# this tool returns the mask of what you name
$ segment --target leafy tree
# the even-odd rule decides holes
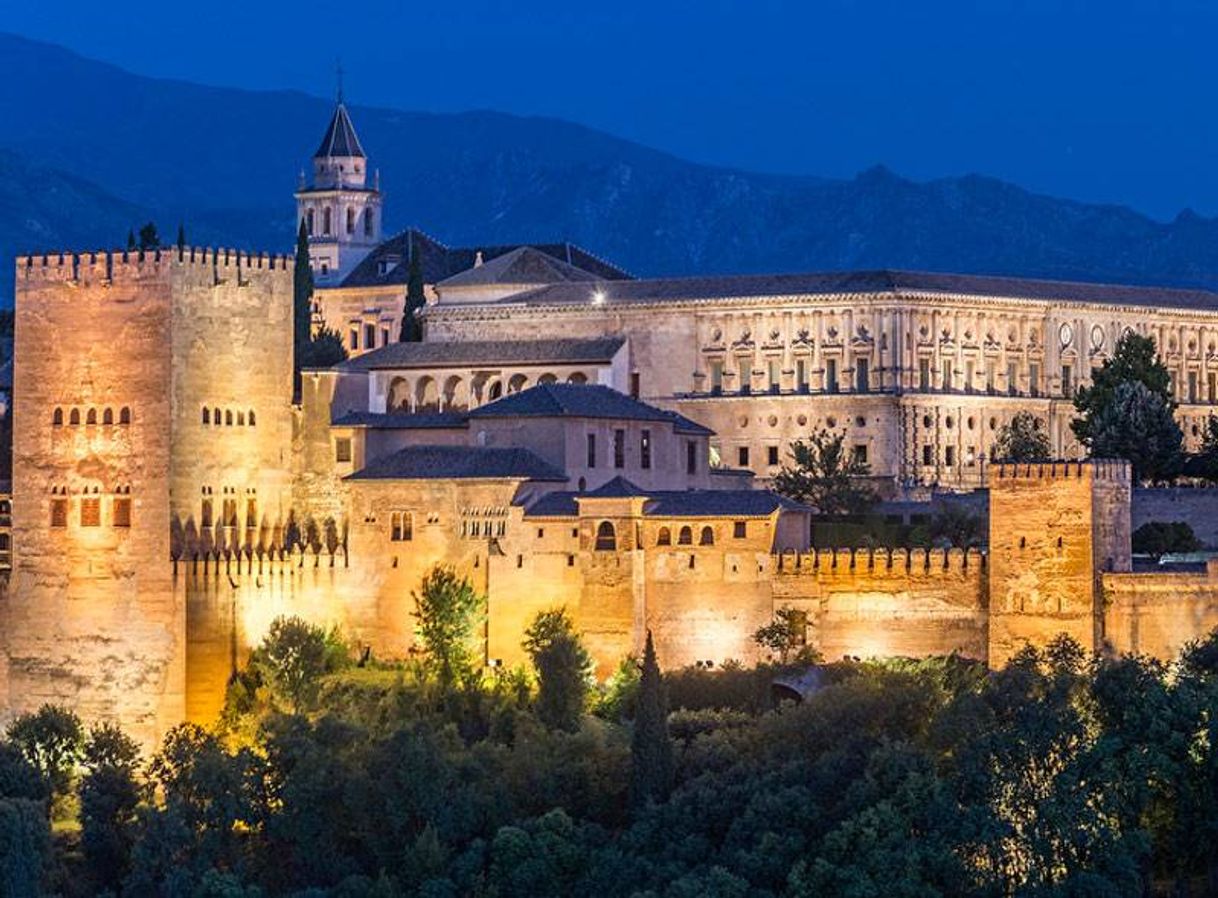
[[[276,699],[285,704],[295,713],[312,707],[316,700],[320,677],[346,666],[350,654],[336,631],[328,632],[297,617],[281,617],[273,620],[267,635],[256,653],[255,664],[262,678]]]
[[[753,639],[756,644],[765,649],[782,664],[786,664],[792,655],[806,647],[806,618],[804,614],[785,606],[776,610],[772,621],[754,632]]]
[[[134,840],[137,809],[143,796],[143,789],[138,777],[140,759],[138,746],[114,724],[104,724],[91,728],[83,753],[83,765],[86,771],[80,786],[81,848],[95,887],[99,889],[118,889],[129,868],[131,848]]]
[[[957,504],[944,504],[935,514],[929,523],[929,533],[932,540],[945,542],[951,547],[966,549],[978,545],[984,541],[982,522],[981,518],[971,513],[965,508]]]
[[[348,353],[340,335],[332,329],[323,327],[305,344],[300,358],[302,369],[325,368],[331,367],[347,359]]]
[[[138,234],[138,250],[145,251],[159,248],[161,244],[155,223],[150,220],[140,228]]]
[[[1132,549],[1134,553],[1147,554],[1157,558],[1170,553],[1193,552],[1201,549],[1201,544],[1190,525],[1185,522],[1172,522],[1150,521],[1137,528],[1132,535]]]
[[[1001,427],[992,449],[991,456],[994,461],[1006,461],[1022,463],[1048,461],[1051,457],[1051,444],[1042,419],[1030,411],[1020,411]]]
[[[1172,397],[1170,372],[1157,356],[1153,338],[1127,332],[1118,342],[1113,353],[1093,375],[1091,386],[1079,388],[1073,400],[1078,415],[1071,423],[1072,430],[1093,457],[1116,457],[1129,459],[1139,479],[1166,479],[1178,472],[1182,434],[1174,420],[1175,403]]]
[[[1131,463],[1135,480],[1161,481],[1170,479],[1178,473],[1182,464],[1181,446],[1183,434],[1172,413],[1171,405],[1140,382],[1128,382],[1118,386],[1114,391],[1110,402],[1097,411],[1090,425],[1090,453],[1095,458],[1125,458]]]
[[[526,631],[523,647],[530,658],[539,679],[537,711],[539,717],[548,727],[573,732],[579,729],[587,701],[593,666],[592,659],[583,645],[565,608],[538,613]]]
[[[630,798],[632,806],[639,810],[650,802],[661,802],[667,799],[673,780],[673,751],[668,729],[668,711],[666,690],[658,663],[650,630],[647,635],[641,673],[638,703],[632,732]]]
[[[0,802],[0,898],[27,898],[43,894],[42,885],[44,870],[50,855],[50,833],[44,805],[40,802],[17,798],[2,798]]]
[[[823,515],[863,514],[875,503],[876,495],[864,479],[870,475],[870,465],[849,451],[845,444],[846,432],[833,433],[823,428],[812,432],[807,440],[796,440],[791,448],[792,465],[785,465],[773,481],[776,491],[797,501],[811,504]]]
[[[295,396],[300,397],[300,372],[307,363],[312,326],[312,300],[314,284],[310,260],[308,233],[303,218],[298,230],[293,273],[293,319]]]
[[[66,796],[70,790],[77,763],[80,759],[84,741],[84,733],[80,718],[73,712],[58,705],[44,704],[38,711],[19,716],[9,726],[7,732],[8,739],[24,756],[46,781],[53,795],[58,798]]]
[[[400,335],[400,342],[418,342],[422,340],[422,326],[418,316],[426,304],[420,254],[414,242],[413,231],[409,236],[410,244],[407,285]]]
[[[411,594],[415,604],[416,636],[423,650],[425,669],[434,676],[445,690],[474,680],[479,668],[471,642],[475,628],[485,609],[485,597],[478,593],[468,579],[459,576],[452,567],[436,565],[423,578],[420,590]]]
[[[1207,480],[1213,483],[1218,483],[1218,416],[1211,415],[1207,419],[1202,435],[1202,441],[1198,452],[1187,459],[1184,470],[1185,474]]]

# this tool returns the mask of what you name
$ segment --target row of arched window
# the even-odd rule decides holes
[[[616,533],[614,525],[610,522],[604,521],[598,525],[595,544],[596,551],[616,551]],[[677,537],[677,545],[687,546],[694,544],[694,529],[686,524],[679,529]],[[701,527],[698,539],[698,546],[712,546],[715,542],[714,530],[710,525]],[[656,546],[672,546],[672,533],[669,527],[661,527],[658,532]]]
[[[52,421],[53,426],[63,426],[66,422],[69,426],[90,425],[112,425],[116,423],[120,425],[130,425],[132,417],[130,407],[123,406],[117,411],[117,420],[114,408],[106,407],[100,410],[94,406],[83,410],[79,408],[72,408],[65,413],[63,407],[56,407],[53,412]]]
[[[221,426],[256,426],[256,418],[254,410],[239,410],[202,407],[201,419],[202,425]]]

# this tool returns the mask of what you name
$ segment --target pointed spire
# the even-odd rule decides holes
[[[342,157],[357,157],[364,158],[365,154],[359,141],[345,106],[340,99],[321,143],[313,158]]]

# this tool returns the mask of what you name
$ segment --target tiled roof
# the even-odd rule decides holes
[[[636,488],[622,495],[647,497],[643,512],[645,517],[662,518],[703,517],[767,517],[778,510],[808,513],[813,509],[772,492],[760,490],[701,490],[648,492]],[[578,514],[578,499],[586,496],[597,497],[597,491],[582,494],[568,490],[545,494],[525,510],[526,517],[573,517]]]
[[[535,285],[570,282],[594,282],[600,280],[593,274],[529,246],[521,246],[482,264],[462,271],[439,283],[438,288],[502,285]]]
[[[959,294],[1044,301],[1070,301],[1124,305],[1145,305],[1218,311],[1218,294],[1209,291],[1158,287],[1043,280],[1011,277],[884,270],[842,272],[688,277],[632,280],[597,287],[608,304],[723,299],[753,297],[846,294],[886,294],[896,296],[923,293]],[[586,304],[592,301],[591,285],[559,284],[540,288],[511,298],[502,302],[541,304]]]
[[[711,429],[704,426],[676,412],[664,410],[664,412],[674,423],[674,431],[680,434],[714,436],[715,432]]]
[[[451,248],[417,229],[409,229],[383,242],[358,264],[342,282],[342,287],[406,284],[409,271],[409,259],[412,251],[418,253],[421,275],[426,284],[435,284],[474,268],[478,254],[482,255],[483,267],[500,257],[526,246],[560,262],[586,272],[594,278],[613,282],[631,278],[627,272],[570,243],[517,244]],[[381,273],[381,262],[391,263],[387,272]]]
[[[560,471],[526,449],[452,446],[410,446],[372,462],[346,479],[350,480],[481,479],[510,479],[554,481],[565,482],[568,478]]]
[[[598,487],[585,493],[583,496],[597,498],[624,498],[645,496],[648,492],[622,476],[617,476]]]
[[[379,413],[355,411],[346,413],[332,420],[332,426],[341,427],[359,427],[371,429],[426,429],[465,428],[468,424],[465,413],[421,413],[417,414],[395,413]]]
[[[365,157],[364,153],[344,104],[340,102],[336,107],[332,118],[314,158],[339,157]]]
[[[495,417],[570,417],[651,421],[675,423],[670,413],[656,408],[603,385],[573,384],[553,384],[538,385],[507,396],[471,411],[470,418]]]
[[[524,341],[493,341],[393,343],[340,363],[335,367],[345,371],[406,368],[424,368],[542,364],[593,364],[609,362],[625,343],[623,336],[591,339],[555,339]]]

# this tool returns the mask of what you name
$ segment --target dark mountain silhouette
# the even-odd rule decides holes
[[[390,231],[414,224],[446,242],[471,245],[570,239],[640,275],[892,267],[1218,288],[1218,222],[1186,212],[1170,223],[1156,222],[1127,208],[1087,204],[1037,195],[998,180],[974,175],[915,183],[877,166],[849,180],[766,175],[699,165],[571,123],[486,112],[440,115],[353,106],[352,114],[373,166],[380,169]],[[184,220],[190,241],[280,251],[293,247],[295,181],[329,120],[331,102],[294,92],[250,92],[138,76],[51,45],[0,34],[0,227],[0,252],[119,246],[132,226],[153,217],[168,240]],[[4,280],[0,296],[11,296],[11,280]]]

